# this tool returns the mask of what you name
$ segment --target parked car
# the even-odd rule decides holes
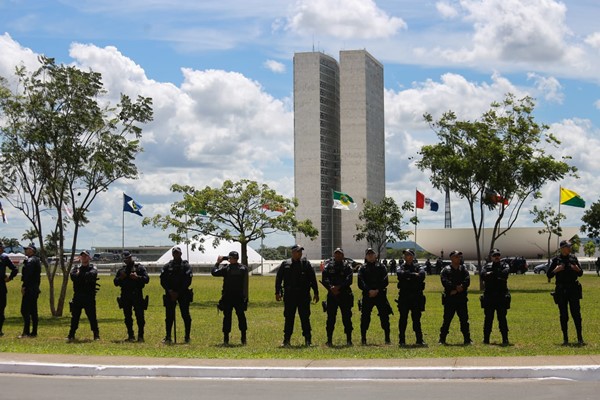
[[[502,260],[508,264],[510,268],[510,273],[519,274],[525,274],[528,270],[528,266],[527,261],[524,257],[520,256],[510,257],[502,258]]]
[[[548,261],[547,263],[541,264],[534,267],[533,272],[536,274],[546,274],[550,264]]]

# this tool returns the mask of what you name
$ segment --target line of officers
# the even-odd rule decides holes
[[[303,247],[297,244],[291,247],[291,258],[282,262],[277,273],[275,283],[275,299],[284,303],[284,333],[282,347],[290,346],[296,312],[300,317],[302,333],[306,347],[312,345],[310,300],[318,303],[320,299],[316,275],[310,262],[302,257]],[[336,248],[332,257],[325,264],[320,283],[327,289],[327,298],[322,303],[323,311],[327,313],[326,329],[328,346],[333,346],[333,335],[339,308],[346,337],[346,345],[352,345],[354,295],[352,291],[353,267],[341,248]],[[555,291],[551,293],[558,307],[564,345],[569,344],[568,329],[569,311],[575,325],[578,345],[584,345],[580,305],[582,287],[578,279],[583,273],[577,258],[571,254],[571,243],[563,240],[560,244],[560,254],[553,259],[547,274],[548,278],[556,277]],[[398,295],[396,301],[399,314],[398,329],[398,342],[400,346],[406,345],[406,331],[410,315],[417,346],[426,346],[420,321],[426,305],[425,288],[426,271],[415,260],[415,253],[411,248],[403,251],[404,259],[396,268]],[[247,344],[247,322],[245,314],[248,306],[248,267],[239,263],[239,254],[232,250],[228,256],[219,256],[211,272],[212,276],[223,277],[222,294],[217,306],[223,313],[223,344],[228,345],[232,326],[232,314],[236,312],[241,344]],[[163,303],[165,310],[165,345],[173,342],[172,332],[176,335],[175,318],[178,305],[184,324],[184,341],[189,344],[192,321],[188,307],[193,300],[192,269],[179,247],[173,247],[171,260],[161,269],[160,282],[164,290]],[[365,262],[358,270],[358,286],[362,294],[359,300],[361,344],[366,345],[373,307],[377,309],[386,344],[391,344],[389,315],[394,313],[387,296],[388,272],[371,247],[365,251]],[[116,302],[123,311],[128,341],[144,342],[145,312],[148,306],[148,296],[143,296],[143,288],[149,281],[148,273],[142,265],[133,261],[130,251],[123,251],[124,265],[116,272],[113,283],[122,290]],[[501,252],[494,248],[490,253],[491,260],[481,272],[486,287],[479,300],[484,311],[483,344],[489,344],[494,317],[498,318],[498,325],[503,345],[509,345],[507,315],[511,302],[508,286],[509,266],[501,260]],[[451,264],[441,271],[443,319],[439,334],[439,344],[445,344],[454,315],[458,316],[465,346],[472,343],[467,305],[470,274],[462,262],[462,251],[455,250],[450,253]],[[98,287],[98,271],[90,262],[90,254],[83,250],[80,254],[80,265],[73,267],[70,273],[74,295],[70,303],[71,321],[67,341],[74,341],[82,310],[87,314],[94,340],[100,339],[95,300]],[[38,319],[37,302],[40,291],[41,266],[34,244],[25,247],[26,257],[22,270],[22,302],[21,309],[24,325],[20,338],[37,336]],[[17,276],[18,270],[9,259],[0,242],[0,337],[2,333],[7,290],[5,285]],[[134,314],[137,327],[137,338],[132,323]]]

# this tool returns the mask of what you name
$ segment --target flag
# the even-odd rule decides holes
[[[428,205],[430,210],[432,211],[437,212],[439,208],[439,204],[431,199],[425,196],[424,194],[417,190],[416,193],[416,208],[424,209],[426,204],[427,205]]]
[[[418,208],[423,209],[425,204],[425,198],[424,194],[420,192],[417,189],[416,194],[416,208]]]
[[[584,208],[585,206],[585,202],[576,192],[560,187],[560,205],[566,205],[575,207]]]
[[[0,213],[2,220],[2,222],[6,224],[7,223],[7,219],[2,206],[2,204],[0,201]]]
[[[502,196],[496,192],[492,190],[486,189],[485,192],[485,203],[494,206],[499,203],[501,203],[506,206],[509,204],[508,199]]]
[[[68,217],[72,219],[73,217],[73,212],[71,208],[66,204],[64,204],[64,210]]]
[[[357,205],[354,201],[348,194],[340,192],[333,191],[333,208],[338,209],[349,210],[353,210],[357,208]]]
[[[136,214],[140,216],[142,216],[140,210],[143,206],[136,202],[130,197],[124,193],[123,194],[124,198],[123,209],[124,212],[128,212]]]
[[[262,209],[279,212],[284,213],[285,213],[285,209],[282,207],[278,206],[274,206],[267,204],[263,204],[262,207]]]
[[[430,210],[436,212],[438,211],[439,207],[438,203],[429,198],[426,197],[425,200],[425,204],[429,205]]]

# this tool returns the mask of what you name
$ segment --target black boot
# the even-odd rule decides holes
[[[352,334],[350,333],[348,333],[346,334],[347,338],[347,346],[353,346],[352,339]]]
[[[223,340],[223,344],[225,345],[229,345],[229,333],[224,333],[223,338],[224,336]]]
[[[246,331],[241,331],[241,343],[242,345],[246,345],[247,343]]]
[[[508,336],[508,332],[502,332],[502,345],[504,346],[508,346],[510,344],[509,341]]]
[[[423,336],[422,331],[417,331],[416,334],[416,344],[419,346],[425,346],[426,344],[423,339]]]
[[[332,347],[333,345],[332,339],[333,333],[334,332],[327,332],[327,340],[326,344],[328,347]]]
[[[490,344],[490,333],[488,332],[484,332],[484,335],[483,344]]]
[[[290,347],[290,337],[288,336],[284,336],[283,343],[282,341],[281,347]]]
[[[399,334],[399,346],[404,346],[406,345],[406,341],[405,336],[404,334]]]
[[[312,345],[311,336],[306,336],[305,339],[305,345],[306,347],[310,347]]]
[[[388,330],[386,331],[385,332],[385,344],[389,344],[391,343],[390,336],[390,331]]]
[[[363,346],[367,344],[366,333],[367,332],[362,332],[361,335],[361,345],[363,345]]]

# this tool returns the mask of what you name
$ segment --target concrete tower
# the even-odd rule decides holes
[[[340,211],[332,209],[332,190],[340,190],[340,111],[339,66],[336,60],[320,52],[309,52],[294,54],[294,148],[295,196],[298,200],[297,217],[300,221],[309,218],[321,233],[314,242],[301,236],[296,239],[305,247],[304,255],[310,259],[319,259],[329,257],[341,241],[340,234]]]
[[[340,51],[340,110],[341,132],[340,140],[341,166],[341,191],[350,195],[358,205],[358,209],[351,211],[342,211],[342,244],[346,256],[359,260],[364,259],[364,251],[368,246],[367,242],[356,242],[355,237],[359,213],[363,208],[363,198],[375,202],[381,201],[385,195],[385,158],[383,66],[365,50]]]

